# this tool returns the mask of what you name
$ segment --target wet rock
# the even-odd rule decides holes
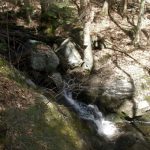
[[[63,86],[63,80],[61,74],[59,72],[56,72],[52,73],[51,77],[53,81],[58,89],[62,90]]]
[[[26,80],[27,86],[28,84],[30,88],[31,87],[35,89],[37,88],[36,84],[30,79],[26,79],[25,82]]]
[[[117,138],[115,145],[115,149],[113,150],[147,150],[149,149],[149,145],[144,139],[142,135],[140,134],[128,132],[126,133],[125,133],[118,137],[118,140]]]

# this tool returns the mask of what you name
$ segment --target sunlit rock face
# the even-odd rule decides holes
[[[130,56],[118,54],[117,59],[114,55],[113,51],[106,49],[102,49],[104,50],[99,51],[94,54],[95,65],[94,72],[88,79],[84,81],[83,91],[81,93],[81,100],[85,98],[86,101],[96,103],[101,108],[105,108],[106,110],[118,112],[124,112],[130,117],[144,114],[148,110],[150,110],[150,78],[148,68],[150,68],[149,59],[150,61],[150,54],[147,50],[143,51],[139,50],[131,52]]]
[[[128,57],[123,57],[123,59],[118,59],[118,63],[120,67],[121,68],[126,72],[129,74],[132,79],[135,89],[133,98],[129,101],[127,103],[127,100],[121,108],[120,111],[122,111],[122,110],[128,114],[129,116],[142,115],[146,113],[146,111],[150,110],[150,78],[149,74],[150,62],[149,64],[150,57],[150,53],[145,49],[144,51],[138,50],[131,53],[130,52],[130,56],[134,58],[135,60],[132,59]],[[131,111],[135,108],[135,112]],[[129,103],[128,104],[128,105],[125,104]],[[123,110],[125,109],[126,111]]]
[[[120,73],[118,69],[116,74],[111,74],[113,73],[111,69],[109,70],[102,70],[99,73],[92,75],[91,76],[84,87],[84,88],[83,92],[86,98],[91,102],[98,103],[98,105],[102,107],[102,106],[106,109],[111,110],[109,111],[114,111],[127,99],[133,98],[132,97],[134,93],[134,86],[132,83],[132,82],[128,76],[123,74],[118,74]],[[105,74],[106,72],[106,75],[102,75],[103,73]]]
[[[74,43],[68,38],[69,39],[64,40],[61,45],[59,49],[58,48],[57,53],[61,60],[62,64],[62,66],[67,67],[73,68],[81,66],[82,62],[83,64],[83,59],[82,61],[80,54],[76,48]]]

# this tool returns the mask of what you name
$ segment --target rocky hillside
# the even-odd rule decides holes
[[[56,103],[55,100],[55,95],[49,91],[49,97],[45,97],[40,89],[34,89],[29,85],[25,76],[19,72],[13,67],[8,64],[1,56],[0,59],[0,134],[0,149],[20,149],[24,150],[29,149],[37,149],[39,150],[44,149],[59,150],[57,149],[66,150],[87,150],[94,149],[91,147],[96,147],[96,145],[93,145],[93,140],[98,146],[97,138],[89,131],[87,126],[85,123],[81,123],[74,113],[70,111],[65,107]]]
[[[52,6],[44,14],[38,0],[33,2],[32,7],[26,6],[24,3],[20,4],[15,1],[8,0],[0,4],[4,7],[0,8],[0,149],[9,150],[102,150],[150,150],[150,49],[150,13],[149,1],[146,1],[145,10],[140,36],[140,42],[135,46],[133,42],[138,21],[139,3],[134,1],[129,1],[126,15],[120,14],[121,8],[120,0],[112,2],[113,5],[107,15],[102,12],[103,2],[91,1],[92,9],[94,13],[90,28],[90,34],[93,63],[91,71],[87,70],[83,70],[85,45],[83,43],[84,25],[83,20],[85,16],[78,11],[78,3],[57,3]],[[100,129],[104,126],[108,135],[115,126],[116,131],[113,136],[109,138],[103,134]],[[111,123],[109,128],[105,126],[104,122]],[[70,93],[64,96],[64,91]]]

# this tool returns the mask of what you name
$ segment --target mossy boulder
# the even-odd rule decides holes
[[[31,66],[34,70],[48,72],[46,73],[52,72],[56,70],[59,64],[59,59],[53,50],[47,45],[43,43],[38,41],[30,40],[29,43],[31,50],[31,57],[30,62],[31,60]]]
[[[10,149],[20,149],[24,150],[27,149],[32,150],[36,149],[55,150],[89,150],[93,149],[92,147],[100,147],[99,141],[95,134],[91,132],[86,124],[82,122],[75,114],[62,105],[58,105],[54,100],[55,95],[51,96],[54,98],[47,98],[39,93],[42,93],[40,89],[35,90],[26,86],[22,86],[25,84],[25,80],[21,80],[24,84],[15,81],[15,77],[13,78],[10,76],[12,72],[13,68],[10,68],[7,62],[1,60],[1,64],[0,69],[2,73],[0,75],[0,131],[4,132],[3,136],[0,136],[0,148],[5,149],[3,148]],[[10,70],[10,75],[6,70],[6,74],[5,72],[6,68]]]
[[[40,149],[55,150],[59,149],[66,150],[74,150],[78,149],[80,150],[84,150],[88,149],[82,136],[85,134],[87,135],[88,130],[87,132],[82,126],[78,119],[71,115],[66,108],[62,107],[57,107],[56,103],[51,103],[51,102],[47,105],[40,101],[35,104],[31,105],[26,109],[24,110],[16,109],[12,108],[7,111],[5,117],[7,126],[11,129],[8,131],[9,135],[6,141],[6,145],[15,148],[19,147],[22,149]],[[24,145],[23,147],[20,145]]]

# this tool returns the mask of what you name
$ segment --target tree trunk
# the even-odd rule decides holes
[[[109,4],[108,0],[105,0],[103,5],[102,12],[106,17],[108,14],[109,8]]]
[[[146,0],[141,0],[140,9],[138,20],[137,27],[136,26],[136,31],[134,41],[134,45],[135,45],[139,44],[140,40],[140,36],[142,24],[144,15],[145,1]]]
[[[31,18],[32,11],[31,0],[24,0],[24,4],[26,16],[28,23],[31,23],[32,19]]]
[[[86,22],[84,26],[84,47],[85,45],[84,54],[84,60],[83,69],[85,70],[89,70],[90,72],[93,66],[93,61],[92,46],[90,34],[90,30],[91,24],[90,22]]]
[[[127,12],[127,8],[128,0],[123,0],[123,13],[122,11],[123,15],[124,16],[125,16]]]
[[[83,13],[84,12],[86,15],[85,14],[84,27],[84,31],[83,29],[84,33],[84,43],[83,43],[85,47],[84,52],[84,59],[83,70],[87,70],[91,71],[91,70],[93,66],[93,61],[92,46],[90,34],[91,34],[91,26],[94,16],[94,11],[93,11],[89,1],[85,1],[84,6],[82,6],[80,7],[84,9]],[[82,2],[81,4],[83,4]]]
[[[43,14],[46,13],[51,5],[54,4],[55,0],[40,0],[41,10],[42,15]]]
[[[40,0],[41,10],[41,14],[43,14],[47,11],[49,6],[48,1],[49,0]]]

